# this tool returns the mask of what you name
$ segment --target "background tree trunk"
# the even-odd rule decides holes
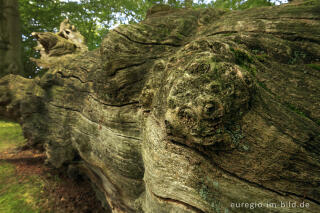
[[[0,77],[10,73],[15,74],[22,74],[23,67],[21,60],[21,29],[19,13],[18,6],[18,0],[0,0],[0,31]]]

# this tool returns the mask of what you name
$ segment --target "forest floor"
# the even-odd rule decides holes
[[[80,213],[98,213],[103,212],[100,202],[96,198],[95,194],[91,188],[90,183],[85,180],[74,180],[54,169],[44,166],[45,154],[33,149],[21,149],[25,142],[19,124],[8,122],[0,121],[0,213],[35,213],[40,212],[67,213],[71,212]]]

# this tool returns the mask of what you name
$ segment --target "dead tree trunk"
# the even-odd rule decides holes
[[[32,80],[10,75],[0,79],[0,115],[19,121],[22,125],[24,133],[32,145],[45,145],[49,163],[61,168],[71,162],[84,172],[104,195],[103,199],[114,212],[248,212],[249,208],[257,212],[320,212],[320,12],[320,1],[312,0],[285,5],[229,12],[211,9],[174,9],[162,5],[150,10],[147,19],[138,24],[122,25],[108,33],[98,51],[87,51],[76,38],[82,38],[71,25],[59,33],[33,33],[39,41],[39,49],[44,53],[38,62],[50,68],[41,79]]]

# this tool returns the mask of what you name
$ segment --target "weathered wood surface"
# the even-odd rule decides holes
[[[25,135],[33,146],[44,146],[50,163],[57,168],[69,164],[76,165],[91,178],[97,190],[102,192],[101,200],[106,200],[113,212],[249,212],[248,208],[231,208],[232,203],[259,203],[304,202],[309,204],[309,208],[255,208],[253,212],[320,212],[320,2],[315,0],[295,3],[280,6],[228,12],[211,9],[173,9],[166,7],[151,8],[146,20],[138,24],[122,25],[109,32],[98,51],[75,51],[71,54],[44,57],[42,62],[47,64],[50,69],[42,78],[32,80],[12,75],[0,79],[0,115],[21,122]],[[72,42],[55,33],[62,42]]]

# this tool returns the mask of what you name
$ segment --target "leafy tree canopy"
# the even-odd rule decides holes
[[[23,53],[23,60],[25,76],[33,77],[39,73],[40,69],[36,67],[34,63],[30,61],[29,57],[39,57],[39,54],[32,48],[36,46],[36,42],[31,36],[31,32],[40,32],[45,31],[56,32],[61,21],[67,18],[72,22],[86,39],[89,50],[97,48],[101,42],[102,39],[109,29],[117,24],[137,22],[144,18],[148,8],[155,4],[164,3],[168,4],[174,7],[210,7],[232,9],[244,9],[254,7],[271,5],[271,0],[218,0],[214,1],[200,0],[196,1],[184,0],[76,0],[48,0],[19,0],[20,14],[22,25]]]

